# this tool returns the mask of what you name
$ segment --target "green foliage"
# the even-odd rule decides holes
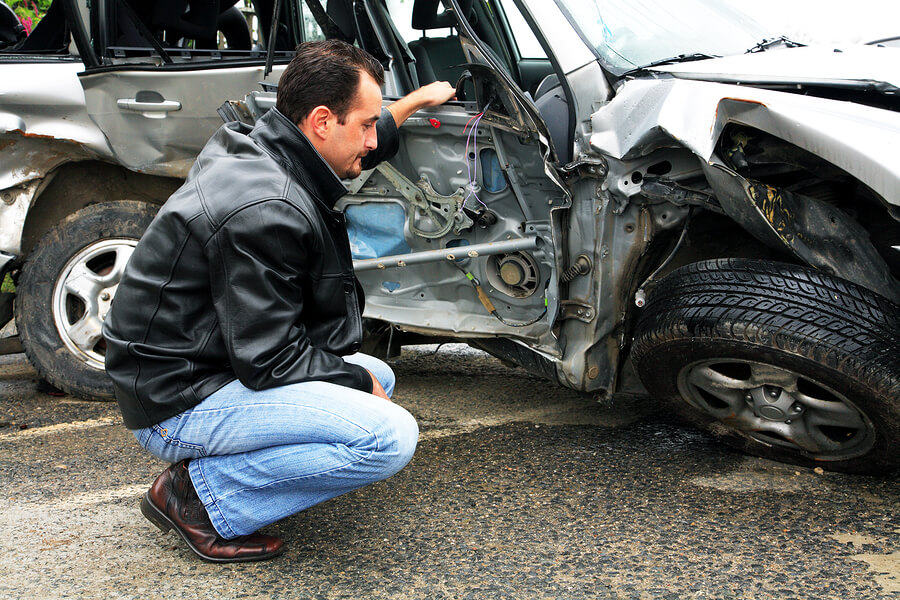
[[[8,4],[13,10],[25,27],[28,32],[30,33],[47,11],[52,1],[53,0],[15,0]]]
[[[9,273],[7,273],[4,278],[0,287],[0,292],[6,293],[7,292],[15,293],[16,289],[14,284]]]

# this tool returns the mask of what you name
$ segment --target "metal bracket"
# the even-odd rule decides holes
[[[694,190],[680,185],[674,181],[657,177],[645,176],[641,184],[641,195],[652,202],[659,203],[667,202],[679,206],[698,206],[719,214],[725,214],[714,195],[701,190]]]
[[[410,204],[409,223],[411,232],[424,238],[433,239],[441,238],[452,230],[458,234],[465,229],[470,228],[475,224],[461,209],[467,191],[461,188],[451,196],[444,196],[436,192],[427,178],[423,177],[415,184],[388,162],[382,162],[376,168]],[[417,222],[421,220],[431,221],[435,226],[434,230],[420,228]]]
[[[595,316],[595,311],[592,305],[580,301],[564,300],[560,302],[560,314],[559,318],[562,320],[569,319],[576,319],[586,323],[591,322]]]
[[[567,184],[583,178],[591,178],[600,179],[605,177],[608,172],[608,165],[606,161],[602,158],[587,158],[564,165],[559,170]]]

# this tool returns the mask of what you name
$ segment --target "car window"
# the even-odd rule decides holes
[[[327,36],[323,33],[322,29],[316,20],[312,12],[306,4],[301,4],[303,37],[304,41],[320,41],[325,40]],[[322,2],[323,7],[327,12],[327,0]]]
[[[230,60],[263,59],[267,49],[276,0],[245,0],[213,2],[206,0],[96,0],[92,4],[92,25],[94,42],[99,55],[115,62],[141,62],[140,57],[163,58],[164,62],[226,61]],[[299,7],[296,3],[281,0],[277,26],[274,30],[276,58],[288,59],[301,39]]]
[[[0,53],[67,55],[70,38],[66,25],[62,0],[16,0],[8,5],[0,0]]]
[[[440,38],[453,35],[454,31],[450,28],[442,29],[432,29],[426,30],[414,29],[412,26],[412,15],[414,0],[386,0],[386,5],[397,30],[405,42],[408,43],[414,40],[424,38]]]
[[[698,0],[558,0],[572,25],[595,50],[602,63],[610,70],[617,74],[664,59],[683,55],[702,54],[721,56],[742,53],[769,36],[767,30],[734,6]]]
[[[519,57],[523,59],[545,59],[546,55],[538,40],[527,23],[513,0],[494,0],[494,2],[505,16],[511,31],[511,39],[513,44],[517,49],[519,53]]]
[[[307,41],[337,38],[349,43],[362,47],[380,58],[379,49],[374,47],[374,34],[366,16],[363,5],[352,0],[303,0],[298,2],[302,17],[303,39]],[[362,43],[359,36],[363,38]]]

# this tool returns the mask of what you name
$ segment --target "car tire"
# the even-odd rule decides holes
[[[46,233],[32,251],[23,268],[17,283],[16,324],[21,341],[28,358],[41,376],[58,388],[70,394],[89,400],[111,400],[114,396],[112,383],[103,369],[105,346],[100,330],[128,258],[158,209],[157,205],[136,201],[115,201],[91,205],[72,214]]]
[[[885,473],[900,466],[900,307],[865,288],[806,267],[748,259],[719,259],[687,265],[666,276],[651,292],[635,330],[632,355],[639,376],[651,394],[670,401],[682,416],[748,453],[788,463],[852,473]]]

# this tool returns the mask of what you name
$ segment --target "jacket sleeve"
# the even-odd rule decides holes
[[[376,122],[377,147],[366,155],[361,162],[361,166],[363,170],[374,168],[377,164],[393,157],[397,152],[399,148],[399,135],[398,128],[390,111],[385,108]]]
[[[315,249],[312,224],[305,215],[287,202],[270,200],[247,206],[230,216],[218,229],[206,246],[213,302],[233,371],[246,387],[257,390],[313,380],[325,381],[371,393],[372,381],[367,370],[311,344],[301,317],[304,307],[303,281],[308,277],[306,268]]]

